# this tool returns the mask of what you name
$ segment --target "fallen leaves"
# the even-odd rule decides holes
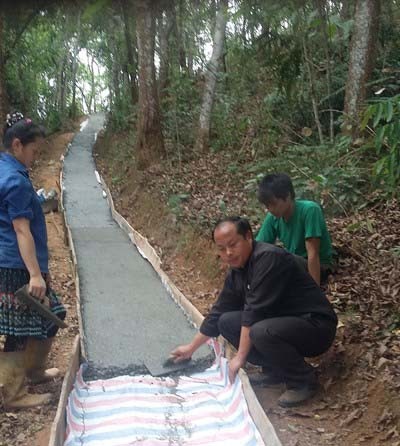
[[[394,246],[400,246],[400,210],[397,202],[393,201],[378,209],[366,210],[347,219],[333,219],[329,225],[334,241],[341,255],[339,272],[327,291],[345,323],[343,345],[357,344],[361,347],[360,356],[363,363],[367,363],[368,367],[363,373],[365,379],[370,380],[385,371],[385,378],[392,387],[396,387],[399,379],[398,363],[400,358],[399,337],[396,333],[400,326],[400,257],[395,255],[391,250]]]
[[[350,425],[353,421],[358,419],[360,418],[362,414],[362,410],[360,408],[356,408],[358,409],[353,410],[346,418],[340,421],[339,426],[341,427]]]

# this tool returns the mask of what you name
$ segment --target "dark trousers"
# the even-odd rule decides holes
[[[252,325],[250,331],[250,337],[253,345],[247,359],[251,363],[261,366],[270,373],[280,377],[286,384],[288,388],[294,388],[306,385],[312,385],[316,383],[316,378],[313,367],[304,361],[304,357],[312,357],[317,356],[327,351],[332,344],[336,331],[336,323],[327,318],[316,315],[306,314],[299,317],[289,316],[264,319]],[[234,346],[238,348],[240,339],[242,311],[235,311],[222,314],[218,323],[221,334]]]
[[[327,283],[328,277],[329,275],[334,273],[336,269],[334,265],[322,264],[320,266],[320,280],[322,285],[326,283]],[[302,270],[308,273],[308,261],[306,258],[293,254],[293,258],[294,257],[296,262],[300,267]]]

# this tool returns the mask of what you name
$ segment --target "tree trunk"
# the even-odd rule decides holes
[[[354,6],[355,8],[354,0],[344,0],[341,2],[342,6],[340,12],[340,18],[344,21],[350,20],[354,15]]]
[[[306,37],[303,37],[303,49],[305,61],[306,68],[308,72],[310,87],[310,95],[313,109],[314,119],[318,132],[320,142],[321,146],[324,142],[324,141],[321,123],[319,117],[318,103],[317,101],[315,89],[315,80],[314,71],[311,60],[309,54],[306,42]]]
[[[177,27],[176,30],[176,37],[177,35],[176,43],[178,46],[178,51],[179,63],[182,70],[186,71],[186,54],[184,46],[184,21],[185,9],[184,0],[179,0],[178,15],[176,22]]]
[[[96,91],[95,78],[94,67],[95,59],[94,55],[91,55],[90,69],[91,79],[91,93],[89,105],[89,113],[93,112],[91,111],[93,110],[95,114],[96,112]]]
[[[80,27],[80,11],[78,11],[77,16],[77,26],[75,35],[73,39],[73,48],[72,71],[72,100],[70,116],[73,118],[75,118],[77,114],[76,95],[77,70],[78,66],[79,41]]]
[[[117,45],[114,38],[114,36],[111,32],[110,39],[110,45],[112,48],[113,55],[112,56],[112,80],[113,102],[113,108],[114,110],[120,106],[121,102],[120,79],[120,69],[118,57],[118,52]]]
[[[67,50],[64,45],[62,52],[59,57],[57,72],[56,97],[55,105],[58,112],[62,115],[64,115],[66,106],[66,77],[67,55]]]
[[[189,77],[193,79],[194,75],[194,56],[196,52],[196,42],[195,40],[196,30],[192,29],[187,29],[185,35],[185,41],[187,64],[187,73]]]
[[[0,9],[0,117],[1,123],[3,123],[9,110],[9,100],[8,95],[6,90],[5,79],[5,42],[4,38],[5,34],[4,26],[5,24],[3,12]],[[0,129],[0,135],[2,137],[3,127],[1,124]]]
[[[161,99],[164,96],[166,87],[168,86],[169,67],[170,55],[170,50],[169,45],[170,37],[175,21],[174,14],[174,10],[175,6],[173,1],[166,6],[165,12],[161,11],[159,17],[159,55],[160,61],[159,76],[159,80],[158,84],[159,88],[159,95]]]
[[[62,116],[66,113],[67,102],[68,88],[68,82],[67,84],[68,75],[67,71],[68,65],[68,57],[69,56],[65,55],[60,68],[60,95],[59,110],[60,110]]]
[[[129,10],[130,3],[123,0],[120,0],[122,11],[124,26],[124,30],[126,46],[127,55],[128,67],[127,71],[129,76],[129,82],[131,97],[132,104],[136,104],[138,99],[137,84],[136,80],[137,74],[137,55],[135,49],[135,45],[133,45],[134,36],[132,36],[130,25],[130,18],[131,14]]]
[[[327,31],[329,24],[329,15],[327,11],[327,0],[316,0],[316,6],[318,10],[321,21],[320,31],[323,38],[323,46],[325,54],[326,62],[326,81],[328,101],[329,119],[329,135],[330,143],[333,143],[334,137],[334,117],[332,108],[331,97],[332,90],[331,87],[332,83],[331,81],[332,77],[331,72],[332,62],[330,46],[331,45],[331,41]]]
[[[211,117],[211,113],[213,105],[217,78],[219,73],[219,69],[223,48],[227,18],[228,0],[220,0],[219,7],[216,17],[212,56],[206,68],[205,83],[202,104],[200,112],[198,134],[196,144],[196,150],[202,152],[208,151],[209,147]]]
[[[154,54],[155,42],[155,5],[144,0],[138,0],[136,12],[136,26],[138,50],[139,74],[139,103],[137,123],[137,141],[136,145],[137,165],[138,169],[145,169],[160,158],[165,152],[163,137],[161,129],[159,104],[158,99],[155,76]]]
[[[344,129],[345,133],[350,133],[356,138],[359,125],[359,115],[366,97],[366,85],[371,75],[375,58],[380,9],[380,0],[357,0],[355,18],[355,23],[351,43],[349,62],[349,67],[346,85],[344,112],[345,122]]]

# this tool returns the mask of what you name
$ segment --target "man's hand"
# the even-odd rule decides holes
[[[233,359],[229,361],[228,367],[229,379],[231,384],[233,384],[236,378],[236,376],[239,370],[244,364],[243,360],[239,357],[236,355]]]
[[[189,344],[185,344],[187,345],[182,345],[173,350],[170,354],[170,358],[172,359],[174,363],[178,363],[191,358],[193,351],[192,346]]]
[[[252,345],[250,338],[250,327],[246,326],[242,326],[241,329],[240,339],[239,346],[237,353],[231,361],[229,361],[228,367],[229,379],[232,385],[234,383],[237,374],[240,368],[246,363],[247,357]]]

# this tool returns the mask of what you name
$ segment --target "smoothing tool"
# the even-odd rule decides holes
[[[195,372],[202,371],[211,366],[215,359],[215,355],[210,349],[208,355],[203,352],[194,352],[193,358],[189,358],[176,362],[175,361],[175,357],[171,355],[163,361],[156,357],[147,358],[144,362],[144,364],[152,376],[161,376],[173,374],[184,371],[184,374],[189,374]]]
[[[43,317],[51,321],[56,325],[61,328],[66,328],[69,326],[65,322],[52,313],[49,307],[43,304],[36,298],[31,295],[28,290],[28,285],[25,285],[16,291],[15,295],[19,300],[22,303],[26,305],[37,312]]]

